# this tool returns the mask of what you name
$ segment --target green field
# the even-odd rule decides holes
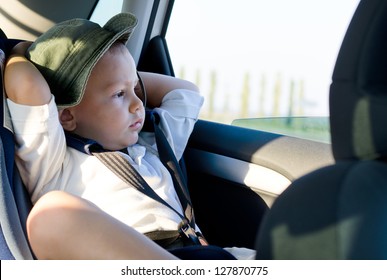
[[[306,139],[328,143],[331,141],[330,136],[330,132],[329,117],[275,117],[273,118],[265,118],[243,119],[233,120],[232,125],[249,128],[296,137]]]

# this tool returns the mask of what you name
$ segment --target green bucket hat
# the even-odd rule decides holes
[[[96,23],[83,19],[74,19],[65,21],[57,24],[39,37],[36,40],[29,48],[26,53],[26,57],[37,67],[47,81],[51,91],[55,97],[56,103],[59,108],[64,108],[74,106],[80,103],[84,94],[87,82],[92,70],[98,61],[111,46],[115,41],[127,42],[137,24],[137,18],[133,15],[129,13],[120,13],[113,17],[102,27]]]

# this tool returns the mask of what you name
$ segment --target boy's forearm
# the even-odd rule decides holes
[[[198,92],[199,90],[197,86],[191,82],[173,77],[153,73],[143,72],[139,72],[140,75],[144,83],[145,88],[147,93],[147,105],[152,108],[160,106],[163,98],[166,94],[175,89],[186,89]]]
[[[5,70],[4,77],[5,90],[8,98],[12,100],[13,102],[24,105],[36,106],[41,105],[48,104],[51,98],[51,93],[47,83],[36,67],[21,54],[17,51],[8,59]]]

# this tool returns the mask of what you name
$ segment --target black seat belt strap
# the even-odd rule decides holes
[[[185,212],[184,214],[190,222],[191,227],[195,227],[195,219],[191,200],[185,177],[183,173],[172,149],[163,132],[159,126],[160,124],[160,118],[158,114],[154,112],[151,112],[151,120],[154,125],[154,130],[159,156],[161,161],[167,169],[171,175],[177,194]]]
[[[159,125],[160,125],[160,116],[154,111],[150,111],[150,117],[154,126],[154,130],[156,142],[160,159],[171,175],[176,192],[183,207],[185,217],[187,218],[181,222],[179,230],[187,237],[192,240],[197,244],[208,245],[208,243],[201,234],[195,231],[196,226],[194,213],[186,179],[182,170],[171,147]]]

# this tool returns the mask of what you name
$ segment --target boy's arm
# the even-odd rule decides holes
[[[31,62],[24,57],[25,52],[29,43],[17,45],[13,50],[13,52],[7,62],[4,75],[4,83],[8,99],[8,104],[14,131],[16,143],[16,155],[15,160],[23,181],[31,197],[33,204],[46,191],[59,187],[58,183],[65,160],[66,144],[64,135],[57,116],[57,109],[53,101],[48,85],[40,73]]]
[[[147,94],[147,106],[151,108],[160,107],[163,98],[166,94],[175,89],[186,89],[191,90],[197,92],[199,91],[198,87],[194,84],[188,81],[169,76],[152,73],[143,72],[139,72],[139,74],[143,80],[144,84]]]
[[[203,103],[203,98],[199,93],[198,87],[191,82],[167,76],[150,73],[144,73],[139,73],[143,80],[147,93],[147,105],[151,108],[155,108],[161,119],[161,128],[174,152],[177,159],[180,160],[186,146],[189,137],[199,114],[200,109]],[[150,137],[148,143],[153,144],[154,137]],[[147,136],[143,133],[143,137]]]
[[[22,42],[15,46],[10,57],[7,61],[4,76],[5,90],[8,98],[17,104],[33,106],[48,104],[51,99],[51,93],[48,85],[44,78],[35,66],[25,58],[24,54],[31,42]]]

